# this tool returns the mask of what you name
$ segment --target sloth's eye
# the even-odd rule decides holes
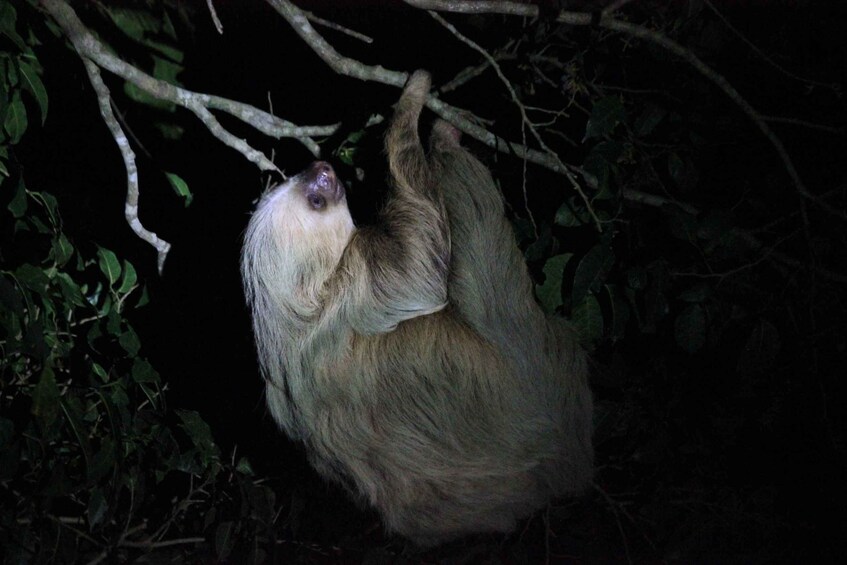
[[[311,207],[316,210],[319,210],[324,208],[326,204],[326,200],[323,196],[319,194],[314,193],[309,195],[308,195],[307,199]]]

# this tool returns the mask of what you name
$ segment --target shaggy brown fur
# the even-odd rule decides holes
[[[345,485],[379,511],[388,528],[425,546],[472,532],[507,531],[554,496],[581,492],[590,481],[592,470],[591,424],[592,404],[584,355],[564,321],[545,317],[533,299],[531,282],[504,213],[500,194],[485,167],[458,144],[458,133],[444,121],[435,124],[428,156],[417,135],[418,119],[430,85],[426,72],[412,75],[396,108],[385,142],[395,191],[379,227],[354,229],[343,188],[329,165],[319,162],[266,195],[252,218],[245,239],[241,266],[271,412],[286,433],[304,443],[318,472]]]

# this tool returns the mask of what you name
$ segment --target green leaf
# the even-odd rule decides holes
[[[13,6],[7,2],[3,2],[0,6],[0,31],[5,32],[10,29],[14,30],[16,25],[17,13]]]
[[[106,500],[100,487],[96,487],[91,490],[88,506],[86,512],[91,530],[94,530],[98,524],[102,521],[106,514],[108,507]]]
[[[100,269],[108,279],[111,286],[119,279],[121,272],[121,266],[115,254],[111,250],[98,246],[97,256],[98,255]]]
[[[48,108],[48,98],[46,90],[36,69],[30,65],[26,60],[18,60],[19,67],[23,80],[23,87],[32,94],[39,106],[41,117],[42,126],[46,119]]]
[[[176,63],[182,63],[184,59],[184,53],[178,48],[168,43],[147,39],[144,44]]]
[[[49,279],[42,268],[26,263],[17,268],[14,273],[17,281],[25,287],[44,295],[50,283]]]
[[[106,317],[106,330],[110,335],[118,337],[121,333],[122,321],[120,314],[114,306],[111,296],[106,296],[100,310],[100,315]]]
[[[13,284],[9,277],[4,276],[0,273],[0,305],[5,309],[4,316],[0,316],[0,320],[4,323],[14,321],[9,327],[19,328],[17,319],[25,314],[23,297],[27,294],[20,291],[17,285]],[[17,331],[10,331],[5,335],[10,336],[17,336]],[[9,313],[14,315],[10,317],[4,317]]]
[[[626,114],[620,99],[617,97],[606,97],[599,100],[594,104],[591,114],[587,123],[585,136],[583,141],[590,139],[604,136],[612,132],[616,125],[622,122],[626,119]]]
[[[160,379],[159,375],[149,362],[145,359],[140,358],[136,358],[133,363],[132,372],[132,377],[135,382],[142,383],[158,383]]]
[[[365,129],[361,129],[348,134],[345,140],[348,143],[354,144],[358,144],[367,133]]]
[[[91,465],[88,467],[87,478],[90,483],[96,483],[107,475],[116,466],[116,460],[113,440],[109,437],[105,437],[101,443],[101,450],[94,454],[91,460]]]
[[[49,221],[52,229],[41,223],[37,230],[41,233],[50,234],[60,227],[60,218],[58,210],[58,203],[56,199],[52,194],[45,192],[29,192],[28,194],[45,208],[48,214]],[[36,221],[41,222],[37,218],[33,218],[34,223]]]
[[[15,29],[17,16],[16,11],[9,2],[0,2],[0,34],[5,35],[13,42],[20,51],[26,51],[28,47],[25,42],[20,36]]]
[[[120,286],[117,291],[120,294],[125,294],[131,291],[135,287],[137,280],[137,274],[133,265],[128,261],[124,259],[123,266],[123,274]]]
[[[142,289],[141,297],[139,299],[136,305],[136,309],[142,307],[148,304],[150,299],[149,298],[149,293],[146,284]]]
[[[177,124],[158,120],[153,122],[153,126],[157,129],[164,139],[175,141],[181,139],[185,132],[184,128]]]
[[[640,116],[636,120],[634,126],[635,133],[640,137],[644,137],[652,133],[656,126],[663,120],[667,113],[665,109],[652,104],[649,104],[644,110]]]
[[[154,63],[154,69],[153,74],[155,78],[162,80],[170,84],[180,84],[176,76],[183,70],[182,66],[169,59],[153,55]]]
[[[591,295],[587,295],[583,301],[572,311],[571,322],[574,327],[580,335],[581,341],[584,345],[589,346],[601,338],[603,334],[603,320],[602,311],[599,303],[595,296]]]
[[[244,457],[241,457],[238,462],[236,466],[236,470],[241,473],[247,476],[254,476],[254,471],[248,459]]]
[[[138,336],[134,330],[130,327],[123,333],[119,336],[119,343],[129,355],[133,357],[137,355],[141,345]]]
[[[52,240],[51,250],[49,256],[56,264],[56,265],[60,267],[66,264],[73,254],[74,248],[64,233],[61,233]]]
[[[185,181],[180,177],[174,173],[166,172],[166,176],[173,189],[176,194],[184,199],[184,206],[187,207],[193,202],[193,195]]]
[[[4,129],[9,136],[11,144],[17,144],[20,140],[27,128],[27,121],[26,110],[18,92],[16,90],[9,105],[6,110],[6,114],[4,122]]]
[[[147,34],[154,35],[161,31],[162,27],[162,22],[149,11],[127,7],[121,7],[113,6],[106,12],[120,30],[129,37],[143,44]]]
[[[91,446],[89,440],[88,428],[84,424],[82,419],[83,415],[82,405],[78,397],[69,395],[59,399],[60,407],[62,408],[65,418],[73,434],[78,446],[81,448],[86,467],[90,464],[90,456]]]
[[[354,166],[356,151],[357,153],[357,148],[353,147],[341,147],[336,153],[340,161],[349,166]]]
[[[586,224],[589,220],[589,215],[583,204],[577,202],[575,198],[569,198],[560,206],[555,215],[554,221],[556,225],[567,227],[578,227]]]
[[[215,549],[218,560],[225,561],[229,555],[234,545],[233,536],[235,526],[232,521],[220,522],[216,529],[215,540]]]
[[[92,366],[92,372],[96,375],[106,384],[109,380],[109,375],[101,365],[93,361]]]
[[[76,282],[65,272],[60,272],[56,274],[56,280],[58,281],[61,292],[66,301],[72,305],[82,307],[88,304],[84,297],[80,288]]]
[[[95,323],[90,326],[90,327],[86,335],[87,342],[92,349],[97,350],[97,340],[103,336],[103,333],[101,328],[101,324]]]
[[[58,416],[60,407],[59,402],[60,394],[53,371],[50,367],[45,367],[42,371],[39,381],[33,391],[33,400],[32,413],[39,421],[44,431],[49,430],[55,422]]]
[[[176,410],[177,414],[182,421],[181,426],[188,434],[194,444],[200,451],[212,455],[217,455],[218,449],[214,442],[210,427],[208,425],[196,411],[186,410]]]
[[[25,215],[27,208],[27,200],[26,189],[23,181],[21,178],[16,186],[14,194],[10,202],[7,207],[15,218],[20,218]]]
[[[547,251],[551,244],[552,240],[552,235],[550,226],[545,223],[540,226],[540,233],[537,240],[535,241],[526,248],[525,257],[527,261],[534,261],[542,259],[546,255]]]
[[[110,398],[112,403],[119,409],[127,407],[129,404],[129,398],[123,385],[121,385],[114,388]]]
[[[689,353],[695,353],[701,349],[705,345],[706,331],[706,318],[704,309],[698,304],[692,304],[685,308],[677,317],[674,323],[674,335],[676,343],[684,350]]]
[[[543,285],[536,285],[536,294],[544,310],[549,313],[554,312],[556,308],[562,305],[562,283],[564,268],[573,255],[569,253],[554,256],[548,259],[545,264],[543,270],[545,277]]]
[[[591,292],[595,293],[599,291],[607,273],[614,263],[615,259],[614,255],[610,248],[602,244],[597,244],[581,259],[574,275],[572,295],[572,304],[580,304],[585,296]]]

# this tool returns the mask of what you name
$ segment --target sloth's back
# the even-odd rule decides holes
[[[339,386],[322,387],[328,393],[315,421],[315,465],[325,474],[340,480],[379,509],[388,528],[425,545],[473,532],[512,530],[516,520],[533,512],[553,496],[582,491],[591,477],[590,425],[591,405],[581,353],[559,349],[568,344],[557,328],[546,323],[537,336],[545,343],[536,343],[536,356],[511,354],[490,343],[449,308],[444,311],[402,322],[394,331],[375,336],[351,336],[341,362],[320,375]]]

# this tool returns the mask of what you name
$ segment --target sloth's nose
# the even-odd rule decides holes
[[[315,177],[316,183],[322,186],[336,182],[336,175],[331,165],[324,161],[315,161],[310,166],[311,172]]]
[[[307,183],[313,186],[315,190],[327,197],[332,199],[338,202],[345,194],[343,184],[339,181],[333,168],[330,164],[324,161],[316,161],[311,164],[307,170]]]

